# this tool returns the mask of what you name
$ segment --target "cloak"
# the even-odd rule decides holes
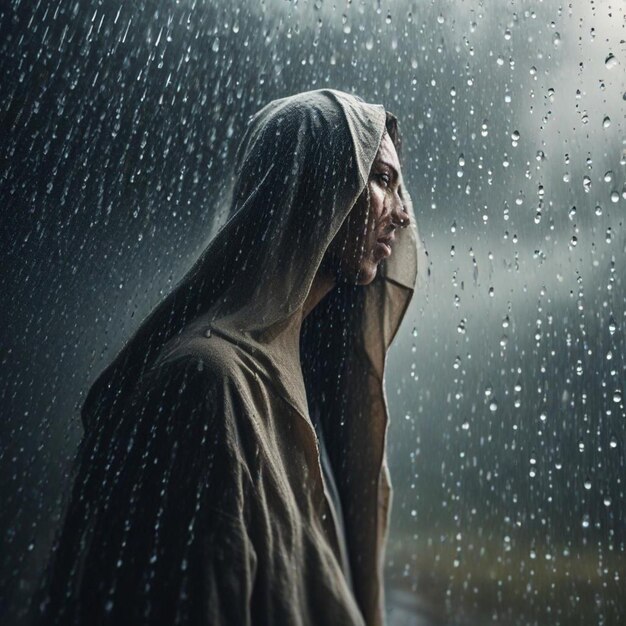
[[[384,623],[383,564],[391,491],[384,449],[388,415],[384,384],[386,354],[412,298],[421,247],[410,196],[401,178],[399,189],[409,215],[409,227],[397,231],[393,254],[379,265],[377,276],[368,286],[337,285],[302,322],[302,308],[324,253],[365,186],[385,128],[385,107],[334,89],[320,89],[274,100],[250,118],[235,156],[234,184],[229,218],[175,289],[152,312],[92,386],[81,411],[85,431],[74,469],[74,482],[64,523],[54,548],[37,614],[40,624],[196,624],[220,626],[321,626],[325,625],[378,626]],[[308,412],[312,401],[318,409],[343,511],[345,544],[321,469],[318,440]],[[348,583],[341,562],[347,553],[352,580]],[[308,397],[304,378],[317,373]],[[302,335],[314,349],[301,354]]]

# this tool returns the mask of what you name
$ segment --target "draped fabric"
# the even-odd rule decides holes
[[[367,286],[338,285],[302,323],[302,308],[325,251],[364,188],[385,127],[385,107],[334,89],[320,89],[274,100],[250,118],[237,152],[229,218],[173,291],[146,318],[115,359],[94,382],[81,410],[85,432],[76,462],[72,495],[36,608],[39,623],[53,624],[378,625],[384,624],[383,563],[391,490],[384,451],[388,418],[384,384],[386,354],[412,298],[421,250],[411,199],[402,179],[400,189],[410,220],[409,227],[398,231],[392,256],[382,262],[375,280]],[[317,410],[343,516],[343,533],[321,467],[318,441],[308,406]],[[315,351],[301,354],[300,341],[305,334]],[[346,578],[346,559],[352,580]]]

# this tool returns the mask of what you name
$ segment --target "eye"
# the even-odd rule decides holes
[[[391,177],[385,172],[384,172],[377,175],[378,179],[382,181],[384,185],[388,187],[391,181]]]

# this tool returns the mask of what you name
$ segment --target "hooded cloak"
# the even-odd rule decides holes
[[[400,193],[409,216],[409,227],[397,231],[393,254],[379,265],[377,276],[369,286],[337,285],[302,322],[302,308],[326,250],[364,188],[385,129],[385,107],[334,89],[320,89],[272,101],[250,118],[235,156],[234,185],[229,218],[171,294],[158,305],[92,386],[81,411],[85,432],[79,450],[67,514],[54,550],[38,612],[41,623],[71,624],[350,625],[378,626],[384,623],[383,564],[391,491],[384,449],[388,417],[384,383],[386,354],[412,298],[421,248],[410,196],[400,178]],[[319,417],[342,508],[345,533],[339,531],[337,512],[322,473],[318,440],[309,411],[314,406]],[[346,577],[346,558],[352,579]]]

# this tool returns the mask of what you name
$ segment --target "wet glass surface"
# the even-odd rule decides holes
[[[23,623],[25,605],[48,553],[69,484],[69,470],[81,433],[78,410],[90,382],[197,256],[223,217],[231,162],[247,117],[273,98],[327,86],[356,93],[369,102],[382,103],[398,117],[404,141],[403,169],[429,259],[429,279],[418,289],[388,361],[386,385],[392,421],[387,442],[395,497],[386,566],[390,624],[618,624],[623,611],[624,547],[624,264],[625,260],[624,3],[488,2],[278,1],[253,2],[141,1],[11,2],[0,7],[2,167],[0,179],[4,241],[0,279],[5,300],[2,310],[2,552],[0,620],[8,624]]]

